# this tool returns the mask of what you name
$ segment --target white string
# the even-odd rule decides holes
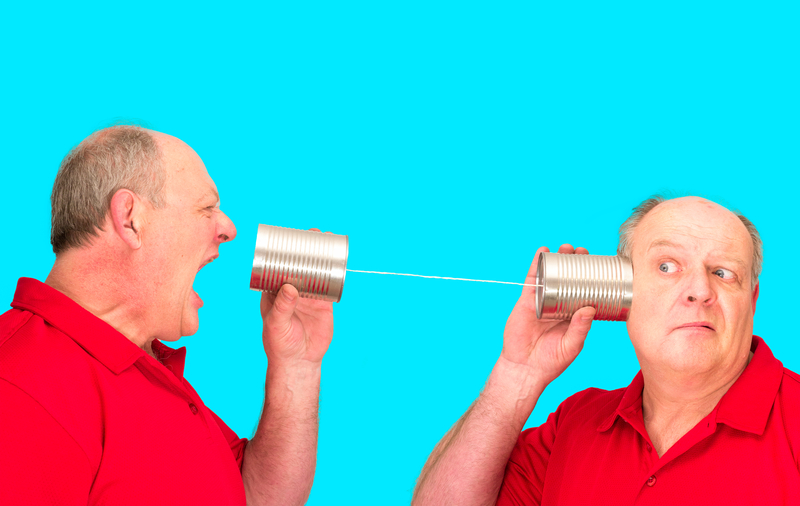
[[[544,285],[509,282],[502,281],[484,280],[460,278],[446,277],[411,274],[387,272],[369,271],[346,269],[346,271],[351,272],[370,273],[375,274],[392,275],[416,277],[436,279],[456,280],[465,281],[480,282],[504,284],[535,287],[539,287]]]

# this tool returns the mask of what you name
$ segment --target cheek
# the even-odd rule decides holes
[[[664,320],[664,316],[671,306],[670,302],[669,286],[660,286],[654,280],[642,277],[634,277],[632,307],[627,322],[628,331],[632,338],[640,334],[652,331]]]

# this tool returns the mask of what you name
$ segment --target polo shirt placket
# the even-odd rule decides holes
[[[646,431],[642,411],[643,378],[640,371],[627,388],[608,392],[596,389],[579,392],[565,401],[542,426],[524,431],[512,452],[498,499],[497,506],[611,504],[615,505],[734,504],[800,504],[800,465],[795,449],[800,447],[800,376],[786,369],[773,355],[761,338],[753,336],[751,362],[713,410],[659,458]]]

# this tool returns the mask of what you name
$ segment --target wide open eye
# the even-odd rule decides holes
[[[732,271],[725,269],[721,268],[717,268],[713,273],[723,279],[732,279],[735,277]]]
[[[672,273],[677,271],[677,265],[673,262],[663,262],[659,265],[659,269],[661,272],[668,273]]]

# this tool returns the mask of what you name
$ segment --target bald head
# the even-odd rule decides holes
[[[162,163],[160,138],[168,136],[135,126],[120,125],[95,132],[70,151],[63,160],[56,176],[51,196],[52,212],[51,244],[56,255],[70,248],[85,246],[101,230],[113,196],[119,189],[127,189],[142,197],[156,208],[163,207],[166,176]]]
[[[639,240],[639,229],[662,226],[672,230],[680,229],[690,235],[710,236],[713,230],[724,230],[726,235],[733,241],[740,241],[748,243],[752,256],[752,263],[746,267],[750,274],[752,289],[757,284],[761,269],[763,256],[761,239],[757,230],[749,219],[737,212],[733,212],[720,205],[706,199],[691,196],[667,200],[659,195],[646,200],[635,208],[633,214],[620,226],[619,235],[618,255],[632,259],[634,250]]]

